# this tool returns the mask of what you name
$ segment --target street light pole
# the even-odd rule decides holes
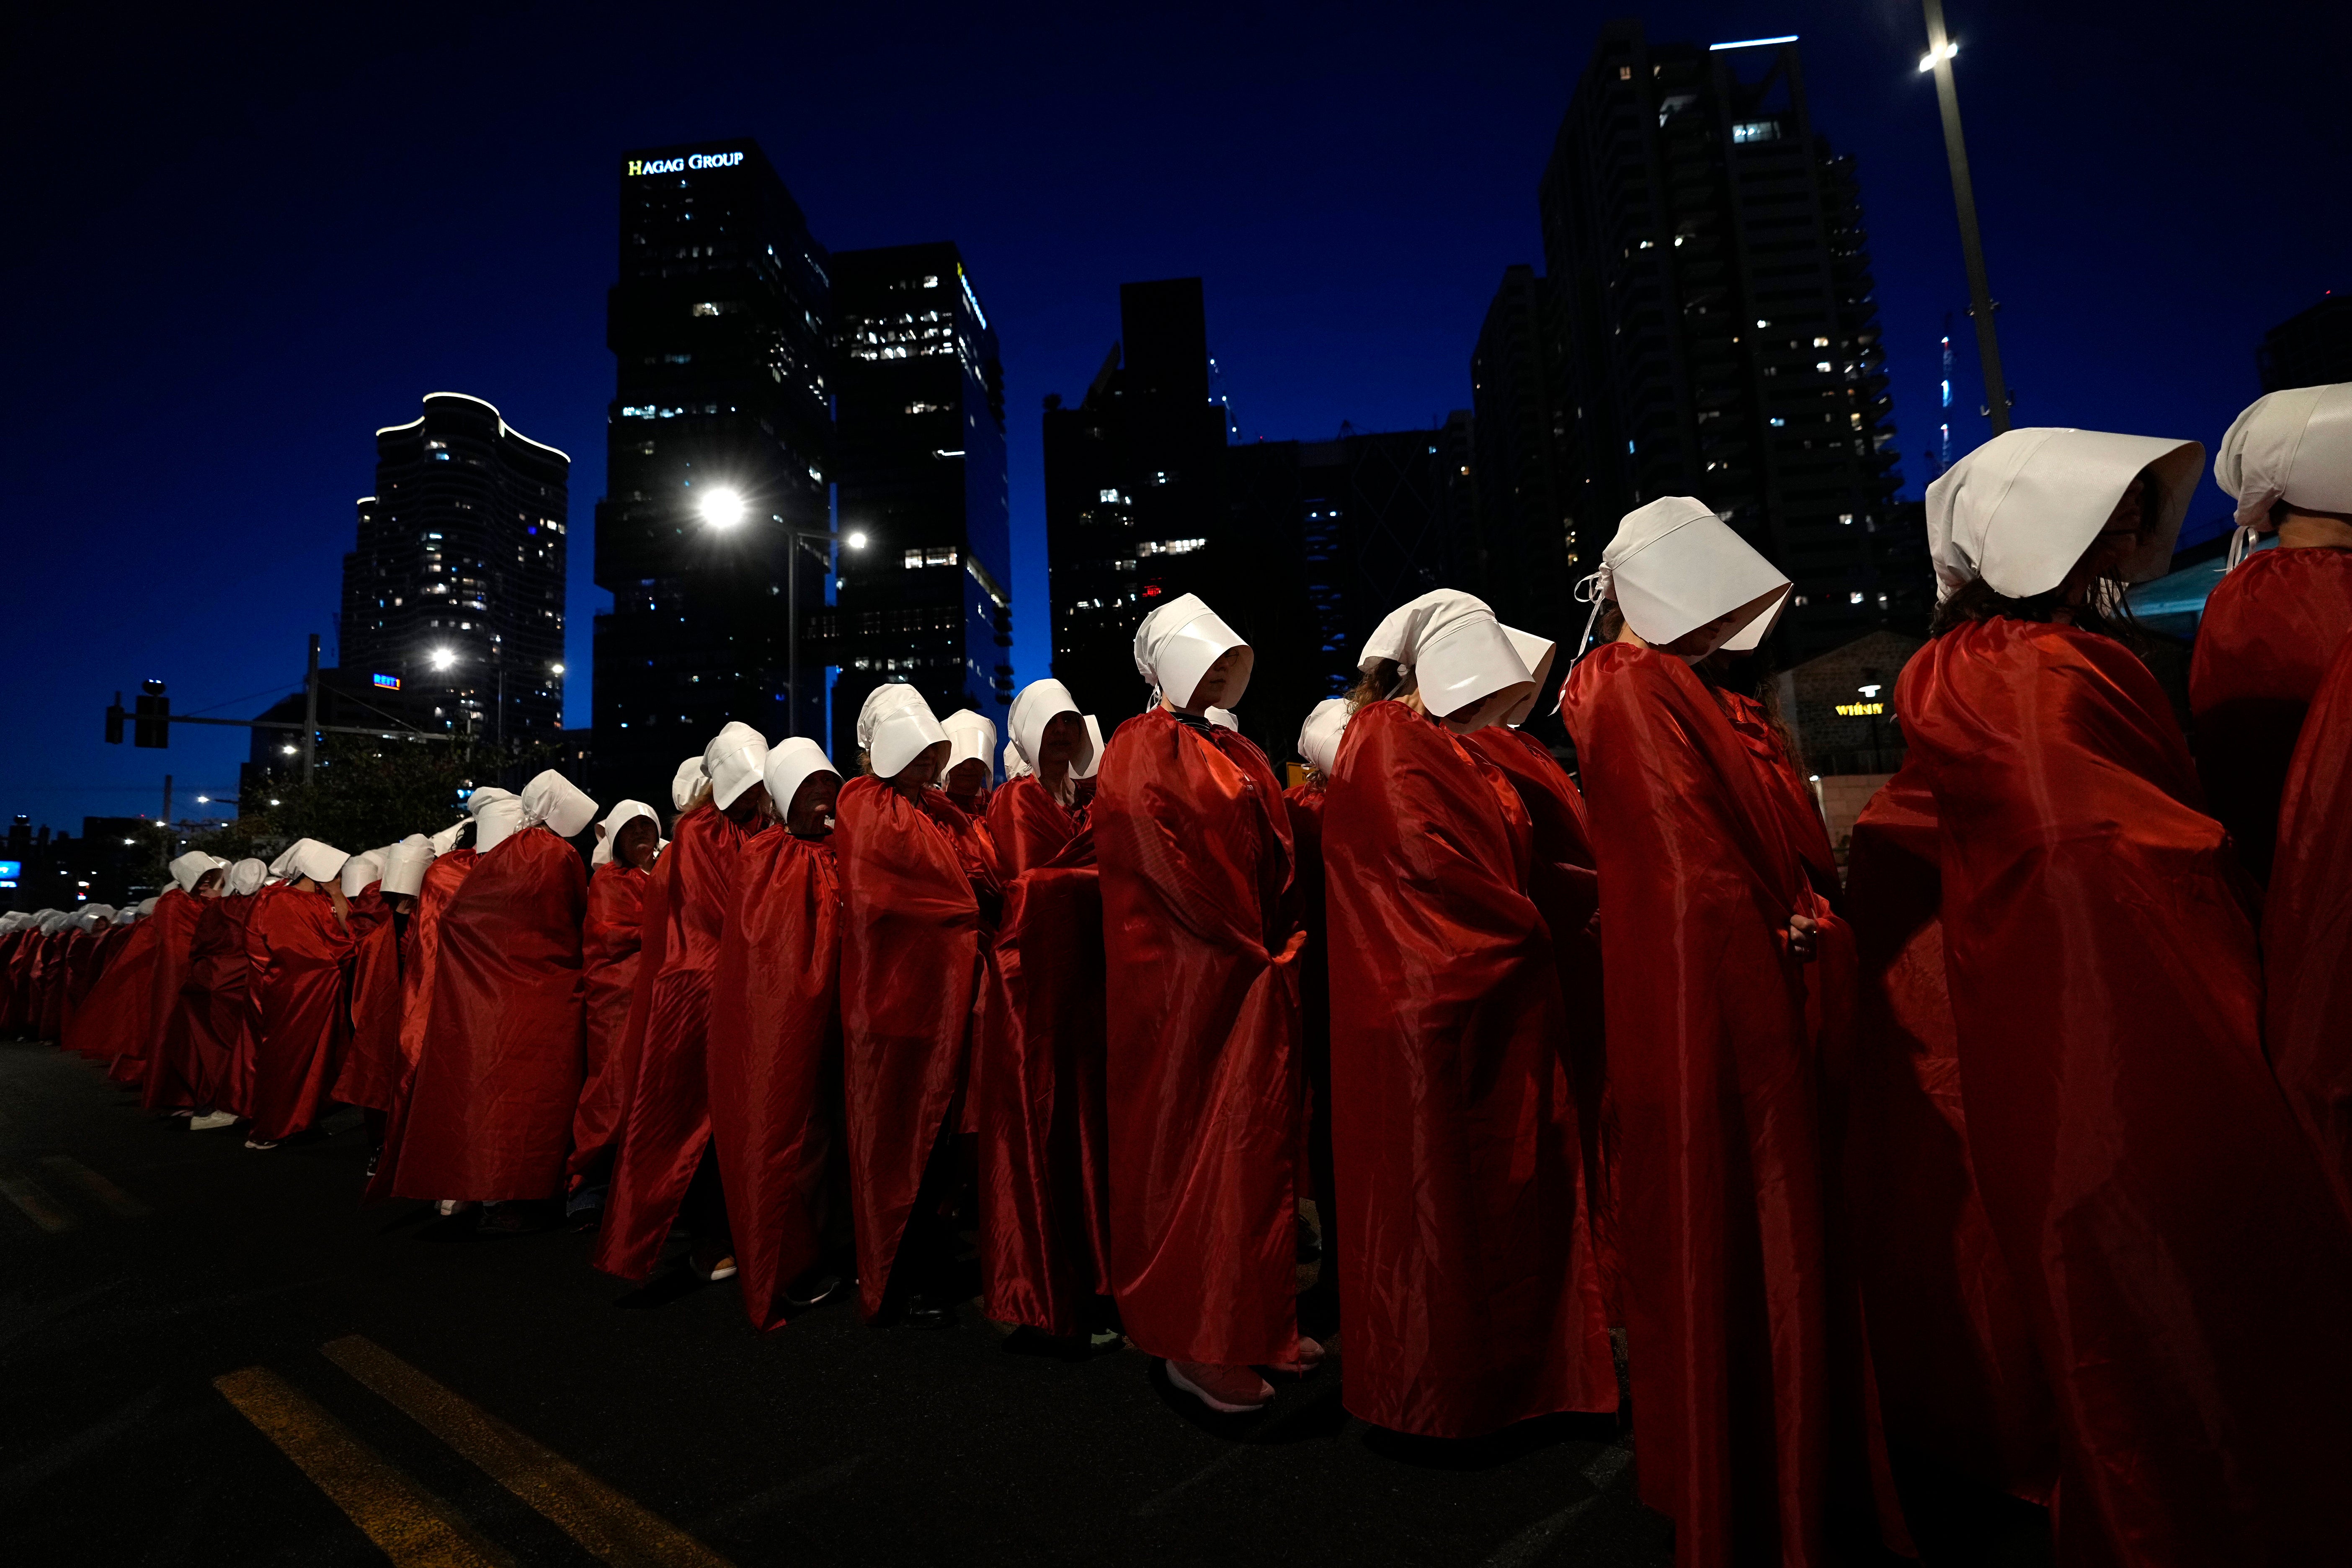
[[[2002,370],[1975,202],[1963,135],[1952,63],[1955,51],[1949,43],[1939,0],[1922,0],[1930,51],[1923,66],[1933,70],[1959,225],[1990,419],[1996,436],[2011,429],[2009,400]]]
[[[318,715],[318,692],[319,661],[320,640],[317,634],[309,637],[308,665],[305,682],[305,721],[301,739],[301,762],[303,781],[306,785],[311,783],[315,765]]]
[[[798,710],[798,671],[800,647],[797,594],[799,548],[812,541],[823,542],[826,553],[821,558],[829,574],[835,570],[835,548],[839,537],[830,531],[806,530],[786,525],[792,549],[788,552],[788,662],[787,681],[788,732],[798,736],[801,718]]]

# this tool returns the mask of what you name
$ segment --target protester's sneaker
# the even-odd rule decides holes
[[[211,1131],[233,1126],[237,1119],[234,1113],[224,1110],[217,1110],[199,1115],[193,1115],[189,1121],[189,1130],[193,1131]]]
[[[1171,1361],[1165,1363],[1171,1384],[1198,1398],[1212,1410],[1229,1415],[1250,1414],[1261,1408],[1274,1397],[1272,1387],[1251,1368]]]
[[[1296,1352],[1292,1361],[1269,1364],[1271,1370],[1290,1376],[1304,1376],[1317,1370],[1325,1360],[1326,1352],[1321,1342],[1302,1334],[1297,1338]]]
[[[263,1151],[273,1150],[278,1146],[278,1140],[264,1140],[249,1137],[245,1141],[244,1147],[248,1150]]]
[[[840,1275],[817,1266],[805,1272],[786,1287],[784,1297],[786,1306],[795,1310],[810,1308],[828,1299],[839,1289],[844,1282]]]

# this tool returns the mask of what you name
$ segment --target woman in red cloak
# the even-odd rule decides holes
[[[158,1058],[169,1068],[168,1082],[183,1086],[175,1092],[194,1109],[191,1131],[210,1131],[234,1127],[249,1100],[251,1052],[250,962],[245,942],[254,897],[268,876],[265,863],[247,857],[222,871],[217,894],[203,898],[191,931],[185,964],[176,990],[167,997],[159,990],[156,1003],[163,1027],[157,1042]],[[159,968],[158,987],[170,982],[169,965]]]
[[[658,816],[645,803],[626,799],[617,804],[598,826],[583,931],[585,1063],[583,1086],[574,1115],[567,1176],[575,1211],[602,1207],[625,1089],[621,1047],[630,1016],[640,965],[646,899],[661,844]]]
[[[145,1065],[141,1084],[142,1107],[151,1110],[190,1111],[204,1102],[181,1070],[182,1062],[167,1047],[189,969],[195,931],[207,906],[224,896],[228,863],[201,852],[190,852],[170,862],[172,881],[143,922],[151,928],[154,956],[145,1015],[146,1034],[139,1047]]]
[[[1944,596],[1931,642],[1906,667],[1896,691],[1905,733],[1938,814],[1943,930],[1970,1153],[1984,1208],[2027,1308],[2058,1408],[2061,1446],[2054,1521],[2060,1562],[2280,1564],[2352,1561],[2352,1524],[2336,1499],[2352,1462],[2352,1348],[2341,1330],[2352,1305],[2352,1234],[2263,1060],[2252,896],[2218,822],[2205,815],[2186,745],[2158,682],[2093,607],[2164,570],[2202,457],[2197,445],[2076,430],[2019,429],[1981,446],[1929,488],[1928,532]]]
[[[115,1052],[92,1042],[76,1024],[77,1017],[121,945],[131,935],[131,922],[117,918],[119,911],[111,905],[87,906],[79,914],[83,939],[76,943],[69,962],[65,1007],[60,1026],[59,1043],[63,1049],[99,1062],[110,1062]]]
[[[712,977],[708,1063],[711,1133],[746,1314],[763,1333],[783,1324],[789,1312],[829,1296],[841,1281],[819,1267],[835,1194],[827,1184],[841,1095],[839,988],[840,904],[838,875],[830,842],[840,778],[815,742],[793,736],[770,750],[763,769],[763,789],[779,819],[751,837],[741,850]]]
[[[2278,853],[2261,924],[2265,984],[2265,1042],[2275,1074],[2314,1143],[2346,1215],[2352,1217],[2352,637],[2347,637],[2317,690],[2292,761],[2281,809]]]
[[[1300,1372],[1320,1363],[1322,1347],[1298,1333],[1295,1301],[1297,1214],[1306,1114],[1297,959],[1304,939],[1285,910],[1294,856],[1279,782],[1256,745],[1204,717],[1207,707],[1238,702],[1255,658],[1246,642],[1189,593],[1151,612],[1137,631],[1136,665],[1158,690],[1150,710],[1119,727],[1106,752],[1092,816],[1099,862],[1107,963],[1120,983],[1108,1019],[1106,1089],[1109,1130],[1112,1283],[1126,1335],[1147,1353],[1165,1359],[1171,1384],[1222,1413],[1256,1409],[1273,1396],[1257,1366]]]
[[[950,742],[950,762],[941,775],[942,785],[950,802],[976,821],[986,821],[993,794],[996,727],[991,720],[973,710],[964,708],[948,715],[940,724]]]
[[[621,1278],[640,1280],[651,1276],[673,1226],[680,1223],[695,1236],[688,1266],[705,1279],[730,1278],[736,1270],[710,1140],[707,1055],[712,976],[743,844],[764,819],[768,802],[762,774],[769,750],[757,730],[730,721],[705,749],[703,786],[677,824],[674,841],[661,854],[646,897],[641,980],[622,1045],[623,1088],[614,1173],[594,1257],[594,1267]]]
[[[844,902],[841,971],[845,1115],[863,1309],[870,1320],[903,1300],[898,1321],[911,1328],[946,1328],[955,1322],[951,1274],[952,1232],[945,1214],[958,1172],[948,1135],[959,1128],[976,1009],[1003,894],[986,829],[954,806],[935,783],[951,747],[946,735],[912,687],[889,682],[869,693],[856,727],[869,772],[840,791],[835,837]]]
[[[2224,437],[2214,465],[2215,479],[2238,502],[2232,559],[2257,535],[2272,534],[2276,545],[2237,561],[2209,596],[2197,632],[2189,681],[2193,747],[2211,812],[2229,828],[2242,861],[2260,879],[2270,875],[2281,795],[2305,710],[2352,623],[2352,384],[2297,388],[2268,394],[2243,411]]]
[[[977,1141],[984,1312],[988,1318],[1067,1340],[1089,1326],[1109,1336],[1095,1305],[1109,1293],[1108,1172],[1103,1087],[1105,978],[1099,879],[1080,773],[1093,762],[1094,746],[1074,699],[1061,682],[1046,679],[1025,687],[1011,704],[1012,757],[1030,766],[993,793],[988,824],[1006,879],[1003,922],[994,939],[994,989],[982,1000],[970,1084]]]
[[[1780,785],[1693,665],[1721,649],[1748,652],[1770,630],[1790,584],[1700,501],[1667,497],[1628,514],[1606,550],[1594,599],[1614,603],[1623,627],[1570,672],[1560,709],[1576,743],[1598,865],[1606,984],[1610,1094],[1622,1133],[1618,1222],[1643,1500],[1675,1520],[1678,1564],[1836,1562],[1903,1541],[1874,1434],[1864,1354],[1835,1236],[1832,1131],[1824,1100],[1821,996],[1808,985],[1824,907],[1811,883]]]
[[[477,817],[478,861],[441,919],[438,957],[425,1037],[409,1094],[403,1138],[394,1152],[391,1189],[398,1196],[482,1203],[486,1233],[511,1233],[552,1217],[530,1208],[560,1194],[583,1073],[582,922],[586,902],[586,871],[570,839],[588,828],[595,803],[551,769],[530,779],[517,800]]]
[[[158,932],[152,922],[152,910],[161,900],[149,899],[126,924],[117,922],[112,952],[104,958],[101,972],[72,1023],[74,1048],[108,1063],[109,1079],[126,1087],[142,1088],[146,1072],[148,1048],[152,1034],[152,1002]]]
[[[345,984],[353,944],[347,905],[338,878],[348,855],[308,837],[292,846],[272,867],[285,879],[258,892],[246,932],[247,956],[251,966],[254,1049],[247,1148],[266,1150],[310,1127],[324,1109],[349,1028]]]
[[[37,916],[28,912],[12,911],[0,915],[0,1038],[17,1038],[23,1012],[23,972],[29,964],[29,942],[37,930]]]
[[[355,859],[345,872],[346,897],[352,897],[353,878],[365,879],[352,902],[356,940],[351,985],[352,1036],[332,1089],[334,1100],[362,1108],[371,1151],[380,1151],[405,1069],[399,1044],[404,1005],[402,973],[403,950],[433,854],[425,837],[414,834],[400,843]]]
[[[1327,883],[1322,840],[1328,784],[1349,712],[1347,698],[1330,698],[1318,703],[1301,727],[1296,748],[1307,767],[1304,780],[1284,790],[1285,811],[1293,839],[1295,871],[1286,903],[1286,919],[1307,935],[1297,961],[1300,984],[1302,1070],[1307,1101],[1307,1189],[1316,1203],[1318,1226],[1311,1236],[1302,1213],[1300,1234],[1305,1257],[1320,1255],[1319,1282],[1336,1283],[1337,1202],[1332,1157],[1330,1051],[1331,1018]]]
[[[1324,840],[1330,943],[1333,1139],[1339,1223],[1339,1298],[1348,1353],[1343,1392],[1349,1411],[1381,1426],[1432,1437],[1473,1437],[1556,1411],[1613,1412],[1619,1394],[1582,1189],[1582,1149],[1563,1042],[1565,1023],[1549,929],[1528,894],[1533,825],[1507,777],[1478,762],[1457,738],[1488,725],[1534,693],[1533,677],[1484,603],[1454,590],[1435,590],[1392,612],[1364,644],[1361,682],[1328,788]]]

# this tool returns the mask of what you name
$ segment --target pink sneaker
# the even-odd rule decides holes
[[[1165,1363],[1171,1384],[1195,1396],[1213,1410],[1224,1414],[1247,1414],[1261,1408],[1273,1398],[1273,1387],[1250,1368],[1171,1361]]]
[[[1321,1342],[1301,1334],[1297,1339],[1295,1359],[1287,1363],[1271,1363],[1271,1370],[1291,1376],[1304,1376],[1317,1370],[1325,1360],[1326,1352]]]

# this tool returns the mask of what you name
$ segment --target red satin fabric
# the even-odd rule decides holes
[[[1284,791],[1285,814],[1293,842],[1294,875],[1284,902],[1284,920],[1306,934],[1296,963],[1300,990],[1300,1051],[1305,1098],[1307,1185],[1316,1202],[1324,1252],[1323,1277],[1336,1280],[1338,1229],[1331,1150],[1330,1010],[1327,883],[1322,840],[1327,797],[1322,780],[1293,785]]]
[[[1959,1053],[1946,975],[1938,822],[1923,765],[1912,761],[1870,801],[1853,826],[1847,891],[1861,973],[1859,1040],[1852,1079],[1849,1203],[1880,1401],[1888,1437],[2035,1503],[2048,1503],[2057,1469],[2056,1411],[2033,1344],[2025,1302],[2001,1255],[1976,1185],[1961,1092]]]
[[[439,921],[438,951],[424,1045],[415,1069],[401,1142],[384,1156],[394,1164],[391,1191],[397,1196],[490,1202],[550,1198],[561,1192],[583,1069],[582,928],[588,879],[577,850],[543,826],[517,831],[478,858]]]
[[[252,963],[247,948],[247,931],[256,900],[249,895],[204,899],[192,934],[185,976],[162,1045],[194,1106],[213,1106],[249,1117],[253,1078]]]
[[[2327,548],[2271,549],[2252,555],[2223,577],[2208,599],[2196,636],[2189,673],[2192,745],[2210,812],[2229,828],[2242,861],[2258,878],[2268,878],[2282,795],[2305,710],[2352,623],[2352,550]]]
[[[1343,1392],[1349,1411],[1381,1426],[1430,1436],[1469,1437],[1556,1411],[1613,1412],[1619,1397],[1582,1188],[1582,1151],[1566,1055],[1559,974],[1548,926],[1527,892],[1533,827],[1509,780],[1476,761],[1439,725],[1394,700],[1369,704],[1350,719],[1327,792],[1325,852],[1331,959],[1333,1141],[1340,1233],[1339,1283],[1348,1363]]]
[[[324,1108],[349,1031],[345,983],[353,940],[337,916],[328,892],[279,884],[257,891],[245,936],[252,973],[254,1071],[249,1104],[255,1139],[278,1141],[310,1127]]]
[[[95,940],[77,924],[59,931],[47,939],[38,979],[40,993],[39,1039],[61,1045],[74,956],[78,947]]]
[[[1088,792],[1081,780],[1071,806],[1064,807],[1035,775],[1024,775],[1003,785],[990,795],[985,822],[995,848],[1000,874],[1007,880],[1058,857],[1087,826]]]
[[[1101,897],[1092,833],[1082,826],[1043,861],[1033,861],[1006,885],[1002,924],[994,939],[991,992],[981,999],[969,1090],[977,1131],[984,1311],[989,1318],[1064,1337],[1079,1331],[1087,1299],[1110,1293],[1108,1124],[1104,1095],[1106,990]],[[1034,854],[1050,837],[1014,825],[1023,852]],[[996,792],[997,808],[1035,782],[1024,776]],[[1062,810],[1039,786],[1031,792],[1055,814]]]
[[[710,1126],[706,1061],[711,981],[746,833],[707,800],[679,818],[673,841],[658,860],[646,903],[643,1005],[632,1009],[623,1047],[625,1079],[616,1159],[594,1258],[596,1268],[623,1278],[641,1280],[651,1274],[709,1141]]]
[[[156,964],[158,934],[150,919],[142,919],[129,927],[117,929],[113,952],[104,958],[100,974],[68,1026],[68,1047],[89,1058],[110,1063],[109,1078],[126,1085],[141,1083],[144,1076],[147,1049],[152,1032],[152,994]]]
[[[2296,1114],[2314,1142],[2346,1213],[2352,1215],[2352,637],[2345,638],[2311,705],[2292,762],[2282,802],[2276,855],[2262,928],[2266,998],[2265,1036],[2270,1061]]]
[[[396,1042],[398,1057],[387,1062],[373,1057],[362,1070],[369,1082],[380,1083],[388,1072],[396,1084],[374,1175],[370,1179],[362,1200],[370,1204],[391,1197],[411,1110],[415,1076],[425,1048],[438,969],[443,921],[482,857],[469,847],[436,857],[422,879],[401,952],[401,1016]],[[382,1049],[383,1036],[372,1035],[371,1051]]]
[[[1610,1074],[1622,1136],[1619,1218],[1643,1499],[1675,1521],[1678,1564],[1831,1563],[1867,1549],[1878,1531],[1879,1504],[1864,1360],[1834,1251],[1831,1129],[1825,1125],[1821,1005],[1783,935],[1792,912],[1826,912],[1813,895],[1773,770],[1739,737],[1717,698],[1678,658],[1629,644],[1606,644],[1581,661],[1568,679],[1562,712],[1576,742],[1598,864],[1604,944]]]
[[[1940,819],[1943,921],[1970,1147],[1986,1212],[2028,1302],[2062,1417],[2062,1467],[2055,1520],[2061,1562],[2284,1564],[2352,1561],[2352,1521],[2339,1504],[2343,1477],[2352,1471],[2351,1234],[2260,1051],[2261,980],[2245,884],[2219,823],[2205,815],[2185,742],[2152,674],[2118,643],[2070,627],[1998,618],[1946,633],[1911,660],[1897,690],[1911,756],[1921,761]]]
[[[355,943],[350,989],[351,1036],[331,1093],[337,1101],[389,1113],[397,1102],[404,1065],[399,1044],[403,1008],[399,921],[376,885],[372,885],[351,906]]]
[[[1524,730],[1491,724],[1461,739],[1465,750],[1504,773],[1530,817],[1533,834],[1528,892],[1550,931],[1565,1014],[1565,1051],[1575,1097],[1582,1152],[1584,1193],[1603,1297],[1612,1324],[1623,1322],[1622,1253],[1614,1230],[1619,1133],[1608,1092],[1598,879],[1584,802],[1575,784],[1542,742]]]
[[[130,936],[136,927],[109,924],[95,931],[81,933],[70,952],[64,1014],[60,1024],[59,1043],[63,1048],[96,1060],[110,1061],[114,1052],[101,1047],[92,1048],[77,1026],[78,1016],[118,949]]]
[[[1234,1366],[1287,1363],[1296,1357],[1296,1228],[1305,1112],[1297,955],[1305,939],[1284,914],[1294,859],[1282,790],[1261,751],[1235,731],[1193,729],[1162,708],[1121,724],[1106,749],[1092,813],[1101,877],[1107,965],[1119,979],[1108,1017],[1106,1093],[1109,1136],[1113,1285],[1126,1334],[1149,1355]]]
[[[652,873],[611,860],[594,870],[589,882],[583,933],[585,1062],[583,1082],[573,1121],[568,1177],[575,1186],[593,1174],[604,1172],[612,1155],[625,1095],[625,1074],[622,1051],[640,967],[645,910]]]
[[[750,838],[740,852],[711,982],[708,1066],[710,1125],[747,1317],[762,1332],[783,1324],[785,1287],[820,1258],[833,1101],[840,1095],[840,889],[835,854],[827,842],[803,840],[773,825]]]
[[[27,928],[22,927],[0,936],[0,1038],[16,1038],[20,1032],[26,1010],[24,998],[33,947],[34,933]]]
[[[909,802],[885,781],[867,776],[850,780],[839,794],[835,837],[843,890],[841,984],[845,1116],[863,1308],[869,1317],[878,1314],[923,1176],[965,1083],[976,1005],[987,960],[984,927],[992,927],[1003,896],[987,833],[934,789]]]

